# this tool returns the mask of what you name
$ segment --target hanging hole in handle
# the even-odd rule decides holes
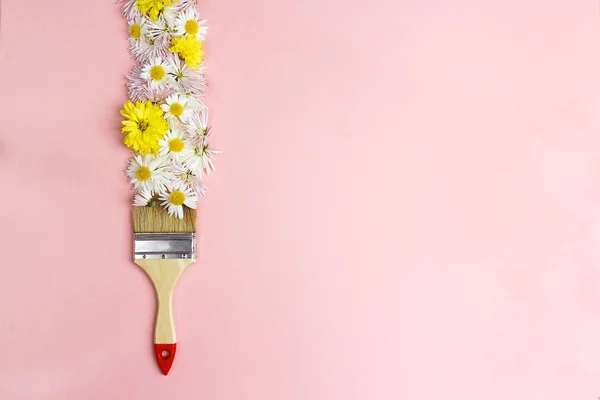
[[[164,360],[168,359],[170,356],[171,355],[169,351],[167,350],[163,350],[161,353],[161,358]]]

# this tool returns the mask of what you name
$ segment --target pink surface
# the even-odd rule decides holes
[[[179,343],[176,363],[167,378],[157,368],[152,351],[153,291],[142,271],[131,263],[130,191],[122,172],[129,151],[120,144],[118,111],[125,99],[124,78],[129,66],[125,22],[111,0],[3,0],[0,40],[0,251],[2,270],[0,281],[0,399],[78,399],[334,400],[460,399],[595,400],[600,396],[600,23],[598,1],[546,0],[377,0],[363,3],[338,0],[204,0],[199,7],[211,24],[207,53],[215,147],[224,150],[200,212],[200,261],[185,273],[174,296]]]

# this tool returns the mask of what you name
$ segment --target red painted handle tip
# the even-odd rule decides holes
[[[160,368],[164,375],[167,375],[173,363],[175,357],[176,351],[176,343],[171,344],[155,344],[155,350],[156,358]]]

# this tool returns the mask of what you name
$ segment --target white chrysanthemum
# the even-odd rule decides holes
[[[138,62],[145,63],[156,58],[165,59],[173,54],[169,51],[170,43],[170,39],[161,39],[153,40],[143,34],[139,41],[130,41],[130,52]]]
[[[162,17],[170,27],[174,27],[175,26],[175,22],[181,10],[178,6],[177,8],[177,3],[175,3],[175,6],[167,6],[162,10],[161,15]]]
[[[220,151],[209,149],[208,144],[205,144],[201,146],[196,146],[188,153],[181,157],[181,161],[184,166],[195,173],[200,177],[213,171],[215,171],[214,161],[214,157],[220,153]]]
[[[136,190],[140,191],[145,189],[153,193],[160,191],[165,190],[167,184],[172,177],[172,175],[168,168],[170,165],[167,158],[162,156],[146,155],[147,156],[135,155],[130,160],[130,164],[125,173]]]
[[[172,171],[174,176],[175,182],[178,182],[189,187],[200,197],[204,195],[207,189],[205,185],[195,173],[187,168],[179,162],[173,162],[172,167]]]
[[[137,0],[117,0],[117,4],[123,3],[122,9],[121,7],[124,16],[129,20],[142,16],[140,15],[137,5]]]
[[[185,95],[188,100],[188,106],[191,110],[199,112],[203,112],[207,113],[207,108],[202,101],[199,100],[198,96],[191,94],[187,94]]]
[[[197,0],[179,0],[176,6],[177,6],[178,10],[184,12],[190,9],[196,9],[197,7]]]
[[[185,132],[183,123],[180,120],[176,119],[170,119],[172,120],[167,120],[167,121],[169,125],[169,129],[178,133],[180,136],[185,137]]]
[[[145,188],[143,188],[139,191],[138,191],[134,197],[133,205],[136,206],[154,206],[156,203],[156,199],[154,198],[154,194],[149,190]]]
[[[148,82],[140,77],[142,68],[140,64],[136,64],[127,76],[126,78],[129,98],[134,102],[140,101],[144,102],[148,100],[148,96],[149,86]]]
[[[173,94],[165,99],[166,104],[162,104],[161,107],[164,112],[167,119],[178,119],[184,121],[191,117],[193,110],[189,107],[188,103],[188,99],[185,95],[181,94]]]
[[[188,11],[180,13],[175,22],[175,31],[176,35],[181,36],[185,35],[196,36],[197,39],[201,41],[205,39],[208,28],[206,25],[207,21],[205,20],[200,20],[197,11],[193,9],[186,10]]]
[[[181,137],[178,131],[174,130],[169,130],[165,135],[163,139],[159,141],[160,148],[159,153],[164,156],[170,156],[176,160],[187,157],[189,153],[193,152],[193,146]]]
[[[208,128],[208,110],[204,104],[200,103],[202,107],[197,110],[195,110],[189,118],[184,121],[184,130],[188,139],[196,146],[202,146],[208,138],[210,134],[210,128]]]
[[[169,65],[162,59],[157,57],[146,64],[144,66],[142,69],[141,77],[146,80],[150,83],[150,87],[156,89],[161,89],[167,86],[171,82],[172,78],[170,74],[171,70]]]
[[[194,94],[199,96],[203,96],[206,85],[205,73],[206,69],[205,64],[202,62],[197,70],[188,67],[184,60],[181,59],[175,55],[172,55],[166,60],[171,68],[173,77],[172,86],[177,90],[186,93]]]
[[[172,37],[175,33],[173,25],[168,23],[164,15],[161,15],[156,21],[146,20],[144,27],[143,32],[147,37],[153,41],[160,40],[166,40],[170,41]]]
[[[183,219],[183,205],[184,205],[194,210],[197,206],[198,197],[192,191],[192,190],[184,185],[179,184],[174,186],[166,191],[160,194],[161,203],[168,211],[169,215],[179,217],[177,218]]]
[[[139,40],[135,40],[129,39],[129,50],[133,57],[139,62],[144,62],[151,58],[157,58],[156,50],[152,42],[143,35],[142,35]],[[165,50],[168,51],[168,48]]]

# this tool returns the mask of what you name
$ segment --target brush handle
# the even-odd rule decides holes
[[[155,329],[154,333],[155,353],[157,361],[164,375],[168,374],[174,360],[176,351],[176,336],[175,325],[172,312],[172,296],[175,285],[181,275],[186,268],[196,260],[190,259],[137,259],[133,261],[144,270],[153,283],[156,292],[157,302],[157,308]]]

